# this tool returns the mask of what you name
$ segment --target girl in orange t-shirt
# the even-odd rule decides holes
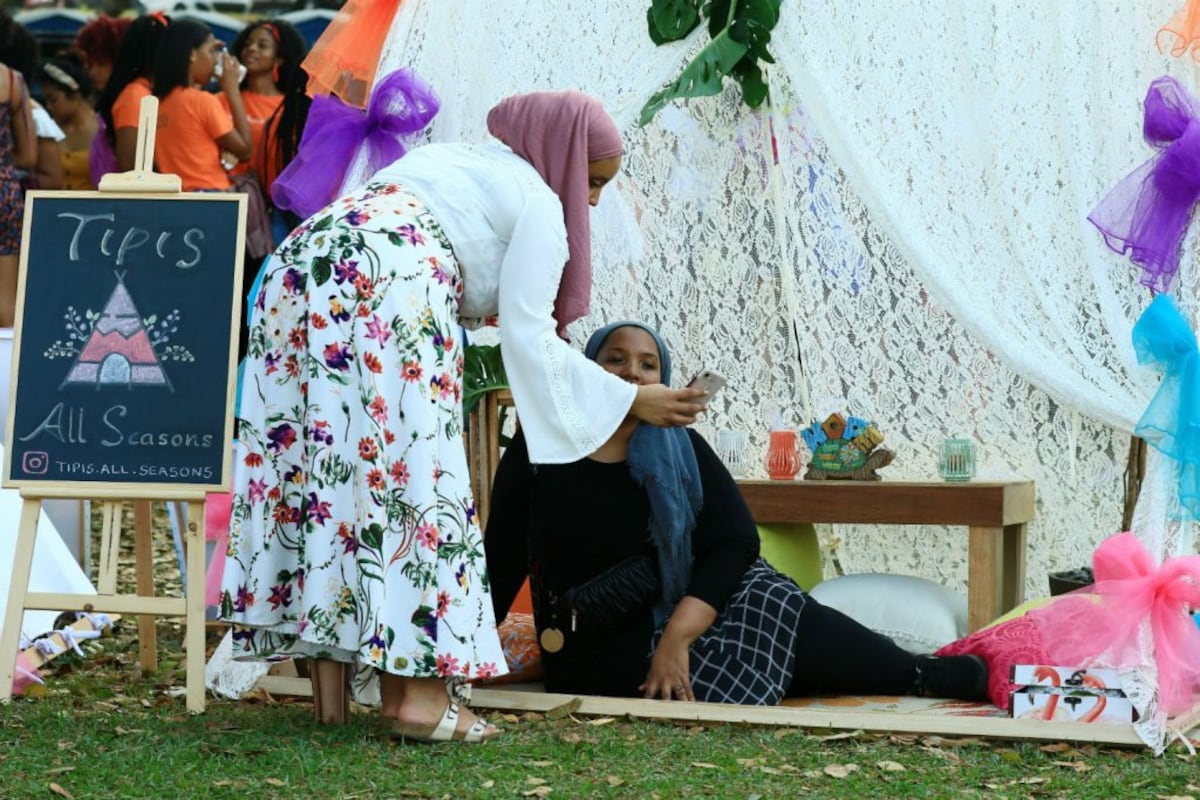
[[[154,94],[160,100],[155,158],[158,171],[180,175],[184,191],[209,190],[226,191],[232,183],[220,162],[220,150],[227,150],[240,160],[248,160],[251,154],[251,134],[238,83],[238,61],[225,51],[206,25],[192,20],[175,21],[165,32],[156,57],[153,79]],[[222,65],[220,84],[228,103],[228,113],[215,96],[199,88],[212,79],[219,59]]]
[[[98,181],[99,176],[109,171],[125,172],[133,169],[136,155],[137,127],[141,99],[151,93],[150,79],[159,42],[168,25],[168,18],[160,14],[142,16],[132,22],[126,31],[97,107],[101,123],[102,138],[98,133],[99,143],[91,155],[93,178]]]

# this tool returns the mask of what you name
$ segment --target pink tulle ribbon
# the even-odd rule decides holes
[[[1090,666],[1103,657],[1105,667],[1135,667],[1146,663],[1151,654],[1144,652],[1138,640],[1143,621],[1149,619],[1152,636],[1152,656],[1156,666],[1160,705],[1169,717],[1190,710],[1200,697],[1200,630],[1190,616],[1191,609],[1200,608],[1200,556],[1174,557],[1158,566],[1141,541],[1129,532],[1108,537],[1097,549],[1093,558],[1095,583],[1090,592],[1065,596],[1049,606],[1029,613],[1037,622],[1046,651],[1053,663],[1071,666]]]
[[[345,103],[335,96],[319,96],[313,99],[297,155],[272,184],[271,194],[276,206],[289,210],[303,218],[308,218],[336,198],[352,160],[363,142],[367,144],[367,172],[372,173],[396,160],[407,151],[405,140],[427,126],[439,110],[439,101],[431,88],[410,71],[401,68],[379,81],[372,93],[367,112]]]

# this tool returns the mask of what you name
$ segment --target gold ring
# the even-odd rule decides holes
[[[674,688],[674,692],[679,693],[683,693],[686,691],[685,686],[681,684],[677,684]]]

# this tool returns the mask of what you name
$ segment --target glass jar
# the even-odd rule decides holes
[[[765,461],[768,477],[773,480],[793,480],[800,468],[800,459],[797,447],[797,439],[795,430],[781,429],[770,431],[769,447]]]
[[[975,458],[973,442],[969,439],[955,438],[948,438],[943,441],[941,448],[939,463],[939,472],[943,479],[950,482],[963,482],[968,481],[975,475]]]

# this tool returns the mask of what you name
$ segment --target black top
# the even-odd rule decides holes
[[[634,696],[647,673],[654,622],[651,609],[618,634],[590,638],[585,631],[570,632],[570,621],[552,619],[547,598],[586,581],[632,555],[656,553],[648,537],[649,503],[645,492],[632,481],[625,463],[609,464],[586,459],[567,464],[530,466],[524,436],[518,432],[501,460],[494,481],[492,504],[484,540],[496,619],[502,621],[528,572],[530,547],[537,555],[533,598],[538,632],[549,626],[562,629],[567,639],[561,652],[544,654],[547,690]],[[693,569],[687,592],[721,611],[759,552],[758,532],[738,487],[711,448],[696,431],[688,430],[697,458],[705,502],[692,535]]]

